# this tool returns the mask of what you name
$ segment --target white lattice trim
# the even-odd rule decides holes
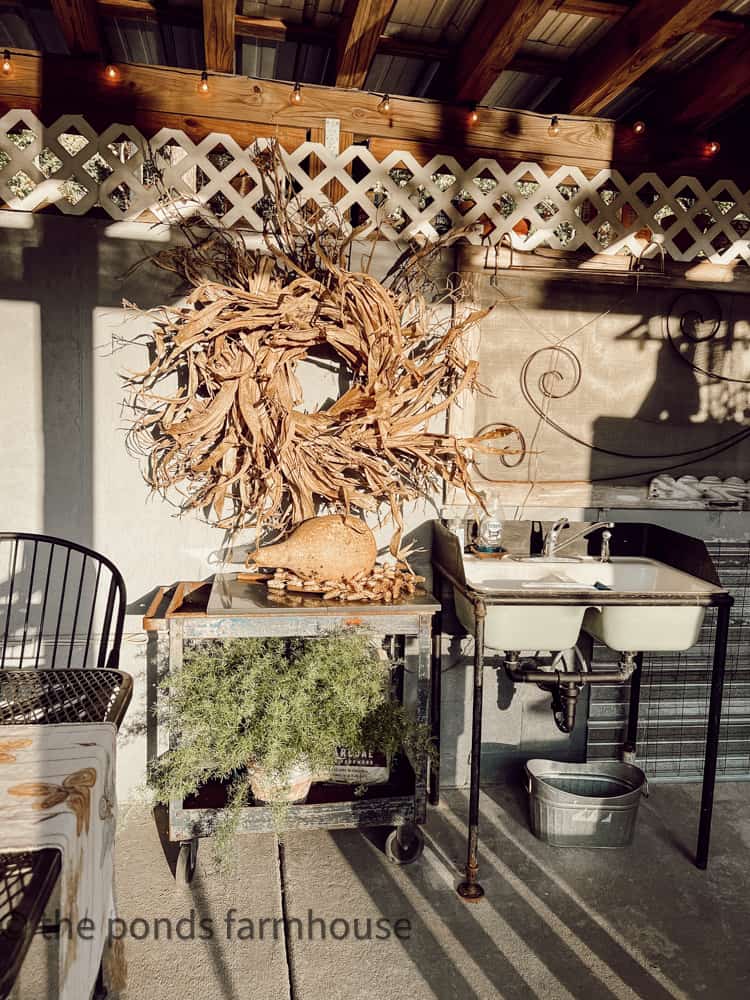
[[[329,192],[336,191],[335,207],[345,226],[369,220],[389,240],[421,234],[432,238],[452,227],[478,224],[473,241],[495,243],[506,233],[519,251],[543,246],[610,254],[639,252],[644,242],[635,234],[646,228],[663,239],[665,254],[677,261],[704,258],[721,265],[750,260],[750,192],[743,192],[730,180],[719,180],[707,189],[696,178],[682,177],[668,186],[654,173],[644,173],[628,183],[619,171],[607,169],[588,179],[576,166],[562,166],[549,176],[537,163],[523,162],[506,172],[495,159],[479,159],[465,169],[451,156],[436,156],[423,166],[408,152],[394,151],[380,162],[363,146],[351,146],[337,156],[321,144],[307,142],[283,156],[298,191],[299,202],[331,208]],[[46,128],[30,110],[12,110],[0,119],[0,197],[12,209],[31,211],[53,205],[66,214],[82,215],[97,206],[115,220],[135,220],[147,214],[160,216],[157,194],[147,175],[150,161],[157,165],[168,188],[185,194],[185,205],[197,201],[210,205],[228,224],[263,229],[261,200],[267,195],[253,159],[262,140],[243,150],[229,135],[211,134],[197,144],[179,130],[163,129],[148,142],[135,127],[115,124],[98,135],[81,116],[64,116]],[[308,170],[312,153],[317,161],[313,177]],[[528,231],[521,236],[513,227]]]

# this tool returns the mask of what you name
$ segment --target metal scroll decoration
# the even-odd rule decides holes
[[[721,304],[716,296],[707,291],[681,293],[674,300],[664,321],[664,336],[676,356],[696,373],[708,378],[736,384],[750,384],[750,378],[734,377],[714,368],[717,359],[726,359],[731,349],[727,339],[720,336],[723,322]]]
[[[595,481],[604,481],[635,476],[657,475],[681,468],[695,461],[702,461],[735,447],[750,436],[750,428],[742,428],[704,446],[677,451],[643,453],[623,451],[605,447],[579,437],[549,415],[548,403],[570,396],[580,385],[582,377],[580,360],[571,348],[562,344],[544,346],[533,353],[526,359],[521,371],[520,380],[523,397],[539,419],[569,440],[592,451],[612,457],[638,461],[677,460],[670,464],[628,474],[604,477]],[[720,314],[694,309],[685,309],[686,316],[682,321],[697,343],[708,341],[715,337],[720,323]],[[534,363],[540,358],[551,357],[550,363],[533,381],[532,374]],[[706,375],[713,378],[722,378],[720,374],[706,371]],[[728,381],[747,381],[736,379],[724,379]],[[560,371],[563,366],[568,371]]]
[[[496,459],[505,469],[511,469],[519,467],[527,457],[527,444],[524,434],[516,425],[505,422],[492,422],[480,428],[477,434],[477,439],[490,438],[497,432],[506,436],[505,441],[506,450],[491,454],[486,451],[476,450],[473,459],[473,466],[479,476],[486,482],[500,482],[504,480],[493,475],[489,467],[491,460]]]

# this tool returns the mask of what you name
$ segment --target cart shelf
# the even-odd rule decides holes
[[[354,629],[385,637],[396,636],[415,640],[415,649],[407,657],[414,665],[414,709],[417,722],[428,723],[431,677],[432,617],[440,608],[431,595],[415,595],[391,604],[345,603],[307,596],[282,599],[268,595],[264,585],[238,582],[235,574],[197,583],[184,582],[158,590],[144,620],[144,629],[156,635],[157,674],[180,670],[186,641],[245,637],[319,636],[334,631]],[[387,783],[367,786],[363,795],[356,794],[356,786],[327,783],[314,784],[306,803],[289,806],[284,825],[290,830],[358,828],[369,826],[395,826],[386,844],[386,855],[397,864],[408,863],[420,856],[423,839],[418,828],[426,819],[428,761],[415,768],[405,754],[400,754]],[[176,873],[178,881],[190,882],[194,870],[199,838],[211,836],[228,798],[225,782],[208,782],[195,796],[169,803],[169,840],[182,844]],[[270,807],[250,804],[241,811],[240,832],[271,832],[275,829]],[[214,596],[220,588],[225,597],[216,613],[208,613],[209,602],[216,608]],[[172,734],[160,734],[159,749],[165,749]],[[398,686],[403,696],[403,677]]]

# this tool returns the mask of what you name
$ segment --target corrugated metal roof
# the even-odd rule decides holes
[[[658,85],[654,77],[646,75],[629,87],[614,100],[601,114],[605,117],[620,120],[635,120],[638,116],[637,111],[657,89]],[[643,117],[649,118],[644,112]]]
[[[658,72],[675,73],[688,68],[727,40],[717,36],[710,35],[690,34],[681,39],[658,63]]]
[[[387,34],[432,44],[441,43],[451,45],[461,40],[467,34],[483,5],[483,0],[398,0],[387,27]]]
[[[544,77],[534,74],[512,71],[505,71],[499,77],[488,93],[483,103],[492,107],[513,108],[534,110],[560,81],[560,77]]]
[[[564,70],[597,44],[613,26],[613,21],[550,10],[530,32],[520,54],[562,64],[559,72],[552,76],[513,71],[502,72],[482,102],[497,107],[536,109],[559,82]],[[113,59],[118,61],[168,65],[199,69],[204,65],[200,12],[201,0],[170,0],[161,7],[164,15],[159,22],[103,18],[103,30]],[[475,22],[485,0],[397,0],[386,33],[419,44],[457,47]],[[330,78],[332,51],[328,45],[239,38],[237,70],[244,75],[320,84]],[[14,6],[0,7],[0,46],[63,53],[67,51],[63,36],[47,0],[20,1]],[[657,66],[603,111],[607,117],[629,117],[658,85],[660,75],[679,73],[720,46],[725,39],[714,35],[691,34],[679,41]],[[364,88],[379,93],[426,96],[440,65],[435,60],[411,56],[376,54]],[[237,9],[248,16],[280,19],[289,23],[306,23],[334,33],[346,0],[242,0]],[[733,14],[750,16],[750,0],[727,0],[722,9]],[[191,9],[196,16],[186,24],[169,24],[169,9]]]
[[[365,90],[384,93],[417,96],[421,97],[426,95],[430,85],[440,65],[438,61],[429,61],[416,58],[400,56],[391,56],[379,54],[375,56],[365,83]]]
[[[67,54],[68,50],[65,40],[54,15],[50,9],[19,3],[16,7],[4,10],[0,9],[0,43],[11,48],[22,48],[39,50],[57,54]]]
[[[529,34],[521,50],[525,53],[557,59],[562,61],[581,54],[598,42],[612,27],[612,22],[600,19],[557,12],[553,10],[545,14]]]
[[[243,38],[240,47],[237,71],[248,76],[304,83],[319,83],[325,79],[331,51],[328,47],[314,44],[290,42],[274,42]]]
[[[202,69],[204,62],[202,32],[198,27],[140,21],[129,19],[113,19],[104,21],[105,36],[110,49],[111,58],[117,61],[150,64],[173,65],[183,68]]]
[[[343,9],[345,0],[245,0],[238,7],[239,11],[248,16],[281,19],[290,23],[299,23],[306,22],[321,28],[335,27]]]

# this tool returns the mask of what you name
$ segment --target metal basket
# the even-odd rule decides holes
[[[642,770],[631,764],[615,762],[570,763],[539,759],[533,759],[526,762],[531,828],[537,838],[554,846],[613,848],[626,846],[632,842],[641,796],[647,794],[647,780]]]

